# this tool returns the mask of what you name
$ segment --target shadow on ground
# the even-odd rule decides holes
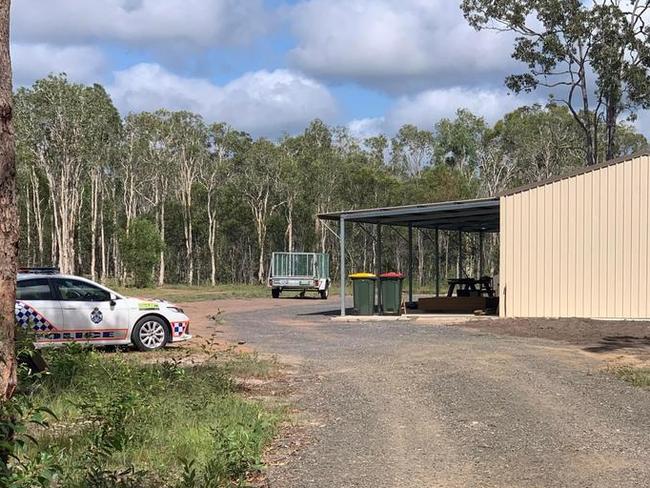
[[[319,310],[303,313],[298,313],[297,316],[329,316],[327,317],[336,316],[340,316],[340,307],[335,309],[327,310]],[[346,308],[346,314],[352,315],[354,310],[353,308]]]
[[[632,349],[636,350],[645,349],[650,353],[650,337],[646,336],[642,337],[630,336],[626,335],[624,336],[608,336],[601,339],[597,345],[584,348],[585,351],[597,353],[611,352],[621,350]]]

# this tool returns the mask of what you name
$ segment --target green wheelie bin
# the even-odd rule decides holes
[[[401,313],[403,278],[403,274],[394,272],[387,272],[389,273],[384,273],[379,276],[380,296],[381,300],[380,309],[383,313],[400,315]]]
[[[371,273],[356,273],[351,275],[348,277],[352,280],[353,290],[354,312],[360,315],[373,315],[375,311],[375,292],[377,276]]]

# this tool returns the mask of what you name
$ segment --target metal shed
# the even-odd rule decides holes
[[[413,228],[434,230],[435,234],[436,256],[439,256],[438,230],[456,231],[460,233],[475,232],[482,236],[484,232],[497,232],[499,228],[499,221],[500,217],[499,208],[500,203],[499,198],[487,198],[482,199],[454,201],[416,205],[358,210],[353,210],[322,214],[317,217],[323,220],[337,221],[339,225],[339,236],[341,261],[340,270],[341,280],[340,284],[341,294],[341,315],[345,315],[345,287],[346,269],[345,256],[346,236],[345,231],[346,223],[363,223],[376,225],[376,237],[381,254],[381,234],[382,226],[398,226],[408,228],[408,244],[409,252],[408,273],[408,288],[409,302],[413,301]],[[437,268],[436,289],[439,289],[439,272]]]
[[[500,199],[500,315],[504,317],[572,317],[638,319],[650,319],[650,195],[650,150],[629,157],[586,168],[568,175],[504,193]]]

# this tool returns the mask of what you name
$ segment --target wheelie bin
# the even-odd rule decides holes
[[[385,314],[394,314],[399,315],[401,314],[402,292],[404,275],[400,273],[392,272],[384,273],[379,276],[380,296],[381,301],[380,306],[380,310]]]
[[[356,273],[351,275],[348,277],[352,280],[353,290],[354,312],[360,315],[373,315],[375,311],[375,292],[377,276],[371,273]]]

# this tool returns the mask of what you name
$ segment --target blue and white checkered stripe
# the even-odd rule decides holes
[[[183,322],[174,322],[173,325],[173,335],[176,336],[180,336],[184,334],[185,332],[186,326],[187,324]]]
[[[27,328],[31,326],[32,329],[37,332],[47,332],[55,329],[55,327],[42,315],[29,305],[23,302],[17,302],[15,308],[15,317],[17,325],[23,328]]]

